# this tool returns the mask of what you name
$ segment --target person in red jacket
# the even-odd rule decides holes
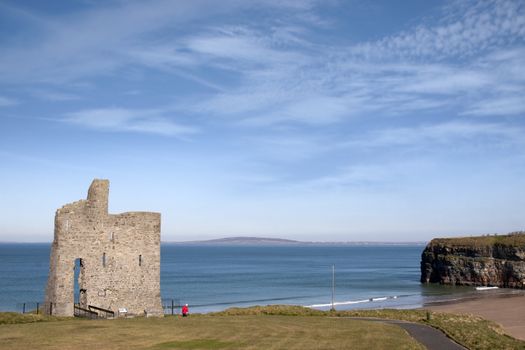
[[[184,317],[188,316],[189,312],[188,304],[185,304],[182,308],[182,316]]]

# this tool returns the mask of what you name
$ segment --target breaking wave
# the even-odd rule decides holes
[[[373,297],[366,299],[356,300],[342,301],[334,302],[333,304],[334,306],[349,305],[368,303],[378,302],[397,299],[403,297],[408,297],[412,295],[395,295],[393,296]],[[305,307],[314,308],[332,307],[332,303],[327,303],[325,304],[321,304],[305,305]]]

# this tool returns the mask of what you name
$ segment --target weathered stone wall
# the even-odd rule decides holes
[[[421,283],[436,283],[452,285],[493,286],[513,288],[525,288],[525,233],[514,233],[510,235],[474,237],[451,239],[435,239],[430,242],[422,253],[421,268]]]
[[[53,315],[73,316],[74,290],[74,268],[76,259],[81,259],[79,280],[80,296],[80,306],[85,308],[89,305],[111,310],[117,312],[119,308],[126,308],[129,313],[155,315],[163,315],[160,292],[160,214],[149,212],[130,212],[114,215],[108,213],[109,180],[94,180],[89,189],[87,199],[68,204],[57,210],[55,218],[55,230],[50,259],[50,269],[46,293],[46,303],[53,303]]]

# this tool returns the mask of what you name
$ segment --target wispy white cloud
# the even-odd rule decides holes
[[[463,145],[468,145],[472,142],[481,142],[485,148],[490,148],[498,144],[520,145],[524,143],[522,135],[525,130],[520,127],[512,126],[500,123],[486,123],[455,121],[442,123],[407,127],[393,127],[370,132],[363,136],[341,144],[340,147],[387,147],[404,146],[422,148],[433,148],[437,144],[454,147],[457,151],[463,143]]]
[[[228,60],[236,63],[229,67],[236,70],[243,67],[242,63],[244,62],[252,65],[269,66],[284,64],[289,64],[306,59],[306,56],[289,50],[282,50],[272,47],[274,43],[275,38],[263,36],[244,27],[229,28],[219,28],[217,33],[206,34],[192,37],[184,41],[184,47],[194,53],[207,56],[206,63],[213,63],[213,59]]]
[[[193,65],[196,56],[177,50],[178,42],[187,31],[185,27],[189,23],[213,16],[224,15],[246,9],[269,9],[302,12],[312,8],[319,1],[275,1],[265,0],[247,3],[234,0],[224,0],[219,7],[214,0],[179,1],[175,3],[168,0],[157,0],[145,3],[139,1],[109,2],[96,8],[78,13],[64,14],[55,17],[32,13],[14,6],[2,5],[5,10],[15,14],[17,19],[38,27],[38,37],[32,32],[28,33],[23,45],[12,45],[6,49],[0,57],[0,73],[4,81],[17,82],[24,81],[57,82],[70,81],[102,74],[109,74],[130,64],[146,64],[157,67]],[[243,41],[236,37],[217,37],[218,43],[197,38],[190,41],[186,47],[193,46],[196,52],[220,55],[228,55],[222,48],[246,48],[248,53],[258,48],[247,41]],[[166,30],[175,34],[159,40],[156,34]],[[238,51],[233,54],[241,55],[244,51]],[[114,20],[119,17],[125,20]]]
[[[64,82],[100,74],[108,74],[132,62],[126,54],[127,50],[133,53],[142,42],[159,29],[183,23],[215,13],[225,13],[239,6],[235,1],[224,0],[220,6],[213,6],[213,2],[202,0],[175,3],[164,0],[159,0],[147,4],[135,1],[114,3],[89,11],[68,16],[33,19],[36,15],[24,17],[40,28],[38,38],[29,36],[23,45],[11,47],[0,56],[0,73],[5,81],[20,82],[22,77],[25,81]],[[114,18],[126,18],[118,22]]]
[[[276,183],[264,184],[282,190],[313,192],[339,190],[349,190],[353,193],[364,191],[371,193],[395,190],[402,187],[405,181],[410,181],[410,185],[417,186],[418,179],[423,183],[428,175],[449,171],[450,167],[454,168],[454,162],[463,163],[473,156],[478,157],[481,153],[485,159],[491,159],[495,153],[501,160],[505,159],[512,164],[519,164],[525,156],[523,135],[525,128],[518,126],[510,126],[502,123],[454,122],[449,122],[408,127],[388,127],[363,133],[353,134],[347,137],[351,140],[340,142],[333,142],[333,138],[324,139],[320,138],[304,137],[300,143],[293,141],[286,143],[286,137],[267,140],[266,144],[272,149],[271,143],[275,144],[276,157],[288,158],[288,163],[300,159],[307,159],[325,164],[324,158],[344,154],[359,155],[355,157],[341,157],[342,161],[318,169],[313,173],[296,176],[283,187],[283,179]]]
[[[525,70],[523,66],[525,11],[518,1],[504,0],[456,2],[444,11],[441,18],[374,41],[345,46],[314,44],[308,37],[312,19],[323,20],[313,10],[320,2],[306,1],[244,3],[231,0],[216,6],[206,0],[174,3],[165,0],[150,3],[130,2],[111,4],[99,9],[58,19],[52,18],[34,19],[35,15],[24,16],[41,28],[41,38],[30,45],[4,48],[0,61],[0,75],[4,81],[37,81],[56,82],[89,78],[101,74],[113,74],[123,67],[134,65],[161,70],[211,89],[200,101],[199,106],[188,107],[188,111],[219,115],[239,120],[246,125],[269,125],[294,122],[315,125],[336,123],[372,112],[380,114],[422,112],[453,106],[473,114],[480,114],[480,101],[493,100],[515,102],[504,91],[523,91]],[[210,25],[191,31],[182,30],[183,24],[195,19],[201,19],[256,8],[277,14],[275,19],[267,19],[269,26],[216,24],[212,21]],[[229,79],[216,79],[203,71],[216,69]],[[156,38],[154,34],[168,29],[173,35]],[[523,109],[518,105],[507,109],[516,114]],[[126,21],[114,21],[118,17],[125,17]],[[482,108],[487,114],[494,109]],[[279,15],[289,20],[285,24]]]
[[[0,96],[0,107],[5,107],[17,105],[19,102],[16,100],[8,97],[2,96]]]
[[[60,102],[64,101],[68,101],[77,100],[81,99],[82,97],[78,95],[73,93],[57,91],[53,90],[35,90],[31,92],[31,94],[36,97],[43,100]]]
[[[521,116],[525,115],[525,100],[524,96],[520,94],[519,96],[508,96],[499,98],[495,98],[485,101],[479,101],[470,106],[467,110],[462,113],[465,115],[494,116]]]
[[[171,76],[194,82],[207,89],[200,94],[196,104],[193,96],[179,112],[188,114],[222,118],[220,122],[259,127],[293,123],[313,127],[388,115],[424,113],[455,109],[459,115],[521,115],[524,109],[516,98],[525,86],[524,51],[525,10],[517,0],[468,1],[468,6],[456,2],[441,14],[443,18],[425,22],[379,40],[348,45],[314,43],[309,37],[313,24],[323,19],[314,10],[319,1],[294,2],[262,1],[248,4],[232,0],[217,6],[205,0],[175,3],[164,0],[159,0],[146,5],[140,2],[122,2],[55,21],[36,21],[43,29],[40,42],[21,47],[10,47],[0,59],[0,74],[8,81],[40,81],[89,80],[101,74],[116,74],[126,66],[159,70]],[[232,24],[213,20],[207,25],[189,30],[183,25],[194,20],[221,16],[255,9],[266,9],[265,26],[260,23]],[[114,17],[126,17],[126,21],[115,23]],[[500,109],[502,103],[514,104]],[[154,35],[163,31],[171,35]],[[37,56],[39,60],[28,59]]]
[[[443,14],[442,23],[432,26],[420,25],[403,32],[386,37],[374,42],[363,43],[355,46],[349,52],[369,58],[429,58],[433,60],[451,57],[469,57],[478,53],[509,44],[514,44],[516,40],[523,42],[525,35],[525,10],[520,1],[494,0],[487,1],[470,1],[456,2],[447,7],[447,12]]]
[[[368,165],[378,157],[382,158],[388,153],[388,162],[397,161],[406,162],[415,155],[426,154],[429,160],[441,154],[456,154],[471,155],[482,154],[487,155],[495,152],[502,156],[525,157],[525,141],[522,136],[525,130],[521,125],[508,125],[504,123],[490,123],[471,120],[469,121],[453,121],[438,123],[427,123],[402,127],[388,126],[357,132],[353,131],[325,133],[301,133],[294,130],[286,130],[264,137],[247,137],[242,146],[247,147],[260,159],[264,159],[272,163],[279,163],[294,164],[304,162],[320,163],[327,164],[326,169],[317,169],[331,173],[335,164],[328,160],[334,158],[351,159],[352,166],[361,166],[364,161]]]
[[[241,124],[258,127],[284,123],[297,123],[312,126],[322,126],[337,123],[352,116],[356,111],[360,112],[363,110],[362,101],[358,98],[351,96],[324,96],[320,94],[311,94],[288,100],[275,110],[267,111],[246,117]]]
[[[302,206],[312,208],[288,223],[293,227],[307,216],[316,218],[322,233],[334,212],[343,220],[335,226],[343,232],[356,223],[348,212],[369,215],[369,222],[362,222],[363,229],[375,220],[378,208],[385,212],[412,199],[405,195],[412,192],[418,203],[432,202],[428,212],[442,212],[440,205],[427,199],[454,182],[441,179],[445,173],[464,180],[451,188],[453,192],[465,186],[488,203],[500,197],[505,212],[523,206],[508,203],[509,194],[522,186],[525,145],[523,140],[525,108],[521,96],[525,88],[525,8],[520,0],[450,0],[451,6],[429,18],[414,19],[403,30],[381,37],[381,30],[389,30],[392,20],[369,35],[379,39],[368,39],[349,31],[353,24],[336,8],[325,12],[326,1],[263,0],[257,1],[223,0],[218,7],[215,0],[169,1],[116,1],[81,7],[69,6],[58,13],[32,11],[30,6],[11,1],[12,5],[0,4],[0,18],[8,14],[17,25],[16,39],[3,36],[0,60],[0,80],[8,104],[21,100],[20,113],[3,113],[11,118],[2,130],[6,133],[31,127],[42,133],[42,155],[61,145],[28,114],[49,106],[42,114],[62,115],[61,121],[70,127],[116,133],[140,133],[198,140],[178,151],[175,163],[171,153],[162,155],[169,161],[159,163],[156,157],[143,163],[126,162],[133,171],[144,167],[151,178],[162,179],[158,166],[187,174],[185,185],[189,204],[198,192],[204,198],[216,192],[217,203],[224,202],[223,194],[250,189],[230,202],[248,198],[259,203],[254,194],[276,198],[257,205],[253,217],[261,218],[264,207],[276,207],[272,213],[284,219],[288,212]],[[119,140],[132,148],[136,137],[120,136]],[[412,222],[414,204],[399,221]],[[90,155],[93,150],[75,145],[75,153]],[[454,214],[477,204],[466,200]],[[24,95],[32,94],[34,105],[26,108]],[[441,197],[446,208],[455,195]],[[389,200],[390,193],[398,189],[398,200]],[[210,171],[220,170],[210,184]],[[478,182],[470,184],[474,167]],[[36,85],[44,94],[33,94]],[[335,2],[344,7],[353,2]],[[477,210],[468,219],[480,217]],[[0,152],[8,160],[18,159]],[[238,203],[232,214],[238,216]],[[508,173],[508,181],[501,178]]]
[[[399,86],[397,91],[421,94],[436,94],[457,95],[457,94],[485,88],[489,86],[494,80],[490,73],[480,70],[471,70],[457,67],[432,67],[435,69],[426,69],[431,67],[420,66],[420,71],[413,76],[406,79],[407,85]]]
[[[133,132],[159,134],[161,135],[182,137],[196,133],[198,131],[196,128],[182,125],[175,122],[168,118],[165,111],[155,110],[136,110],[117,108],[106,108],[102,109],[93,109],[78,111],[67,115],[63,121],[85,127],[98,130],[120,132]]]
[[[80,165],[74,165],[70,162],[58,159],[60,157],[45,156],[29,154],[4,150],[0,148],[0,158],[7,162],[13,163],[14,162],[19,162],[26,163],[43,167],[55,168],[60,169],[79,170],[83,172],[91,172],[98,173],[103,169],[84,164]]]
[[[329,142],[325,137],[310,135],[298,134],[297,132],[285,131],[279,134],[268,136],[264,136],[244,137],[243,144],[251,149],[253,153],[261,159],[269,158],[273,161],[283,162],[289,164],[302,162],[327,153],[334,149],[334,145]]]
[[[284,45],[281,36],[248,27],[217,29],[212,33],[197,33],[181,44],[183,49],[195,52],[200,64],[236,70],[238,85],[203,99],[198,107],[189,108],[195,112],[210,113],[243,121],[242,125],[264,126],[287,123],[300,123],[308,125],[324,125],[344,122],[359,117],[431,112],[454,109],[460,114],[480,114],[481,106],[487,115],[496,110],[487,106],[499,105],[502,98],[507,98],[506,102],[516,102],[513,107],[502,109],[491,115],[518,114],[523,110],[517,100],[508,98],[509,94],[524,90],[523,47],[525,43],[520,33],[523,29],[524,10],[517,1],[473,2],[467,11],[446,10],[440,23],[418,25],[401,33],[373,42],[367,42],[348,47],[326,46],[309,42],[305,33],[300,31],[287,32],[288,25],[282,29],[287,33]],[[276,25],[274,33],[280,31]]]
[[[358,189],[369,191],[373,189],[389,187],[393,187],[408,175],[412,175],[423,168],[430,168],[435,166],[428,161],[399,161],[397,162],[390,162],[361,164],[342,167],[331,174],[298,182],[292,186],[299,189],[307,191],[317,191],[322,190],[345,189],[350,188],[354,191]]]

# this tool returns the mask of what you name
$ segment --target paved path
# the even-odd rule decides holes
[[[360,317],[350,317],[351,319],[380,322],[396,325],[404,329],[414,338],[428,349],[431,350],[465,350],[466,348],[458,344],[444,334],[440,331],[432,327],[420,324],[397,320],[384,319]]]

